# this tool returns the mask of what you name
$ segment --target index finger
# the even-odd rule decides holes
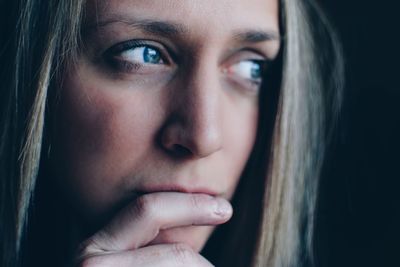
[[[232,208],[228,201],[222,198],[203,194],[197,194],[174,192],[158,192],[141,196],[123,210],[103,229],[87,240],[85,249],[87,253],[101,253],[113,251],[132,250],[146,245],[150,242],[158,235],[159,231],[175,227],[195,225],[216,225],[226,222],[232,216]]]

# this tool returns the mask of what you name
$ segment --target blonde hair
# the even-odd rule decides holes
[[[258,219],[254,220],[255,229],[239,229],[245,219],[250,202],[245,199],[258,184],[246,185],[235,197],[242,207],[234,230],[252,235],[254,252],[246,250],[246,266],[250,266],[250,261],[256,266],[296,266],[300,258],[301,245],[307,244],[307,255],[312,252],[312,234],[318,183],[323,158],[327,124],[339,98],[341,70],[340,60],[335,61],[328,70],[325,58],[336,59],[340,58],[335,38],[317,7],[307,0],[281,0],[284,47],[282,51],[282,81],[278,94],[277,108],[271,133],[272,139],[267,141],[264,135],[254,154],[263,153],[259,161],[252,157],[242,179],[247,178],[252,174],[259,176],[266,189],[262,188],[262,199],[256,199],[258,207],[253,212]],[[59,79],[59,72],[76,55],[79,44],[79,36],[85,0],[54,1],[20,0],[7,15],[3,9],[5,23],[1,29],[9,39],[0,41],[0,60],[5,63],[0,72],[1,84],[0,177],[0,235],[3,239],[0,254],[0,266],[15,266],[18,261],[24,236],[29,229],[28,224],[30,205],[35,189],[43,148],[46,112],[50,85]],[[321,53],[314,34],[322,34],[333,55]],[[237,241],[231,238],[232,244],[220,255],[226,255],[239,246]],[[17,32],[6,29],[11,25],[17,25]],[[323,80],[327,77],[333,77],[338,83]],[[237,261],[229,266],[244,266]],[[222,263],[228,267],[229,260]]]
[[[39,1],[27,0],[17,2],[14,10],[2,9],[5,21],[4,26],[16,25],[16,30],[8,33],[9,29],[3,29],[9,38],[3,41],[0,48],[4,53],[0,54],[2,61],[11,63],[1,69],[1,77],[7,82],[2,85],[2,90],[5,94],[2,105],[0,152],[0,176],[2,177],[0,187],[1,191],[0,218],[1,223],[0,234],[4,240],[2,249],[0,251],[0,265],[5,266],[13,266],[17,265],[23,239],[27,224],[31,200],[33,196],[40,163],[48,89],[50,84],[67,57],[74,55],[77,48],[78,34],[83,5],[83,1],[79,0],[59,1]]]
[[[330,116],[338,113],[341,94],[343,66],[340,60],[340,50],[337,39],[326,20],[316,6],[310,1],[297,1],[287,0],[281,2],[285,7],[284,22],[286,42],[284,54],[282,86],[273,139],[271,160],[268,175],[267,190],[265,196],[262,228],[255,266],[298,266],[302,247],[312,259],[312,245],[314,217],[317,197],[318,184],[324,158],[328,126],[327,122],[331,120]],[[325,68],[322,64],[331,64],[332,68],[331,75],[332,81],[323,80]],[[323,36],[317,36],[314,27],[325,27],[325,38],[330,37],[329,43],[324,43]],[[313,15],[319,16],[320,24],[314,25]],[[325,57],[327,52],[331,61],[326,61]],[[327,50],[322,52],[322,46]]]

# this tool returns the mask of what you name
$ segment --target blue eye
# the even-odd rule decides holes
[[[164,63],[162,59],[161,53],[156,49],[149,46],[146,46],[142,45],[144,46],[139,46],[133,47],[122,52],[121,52],[119,56],[122,60],[136,64],[162,64]]]
[[[259,60],[244,60],[246,61],[241,61],[233,65],[229,68],[230,73],[237,75],[242,78],[256,82],[261,82],[263,73],[263,62]]]
[[[168,53],[162,45],[156,42],[141,40],[131,40],[129,41],[123,42],[116,45],[107,50],[104,54],[105,63],[114,71],[124,73],[135,73],[139,74],[143,71],[155,70],[156,67],[164,67],[169,64]]]

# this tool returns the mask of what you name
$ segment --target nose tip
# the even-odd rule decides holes
[[[168,151],[169,153],[179,157],[188,157],[203,158],[209,156],[218,151],[222,148],[221,136],[217,128],[209,123],[197,123],[193,121],[174,121],[166,125],[161,137],[161,143],[164,149]]]

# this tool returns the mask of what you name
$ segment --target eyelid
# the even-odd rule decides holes
[[[265,65],[267,65],[274,60],[270,57],[264,53],[264,52],[252,47],[245,47],[229,51],[229,53],[224,56],[221,63],[222,66],[228,66],[236,63],[242,61],[261,61],[265,63]]]
[[[262,53],[253,49],[249,48],[244,48],[246,49],[241,49],[233,52],[226,58],[222,64],[222,69],[223,69],[225,73],[230,67],[240,63],[240,62],[249,61],[255,62],[261,64],[264,71],[273,61],[273,60]]]

